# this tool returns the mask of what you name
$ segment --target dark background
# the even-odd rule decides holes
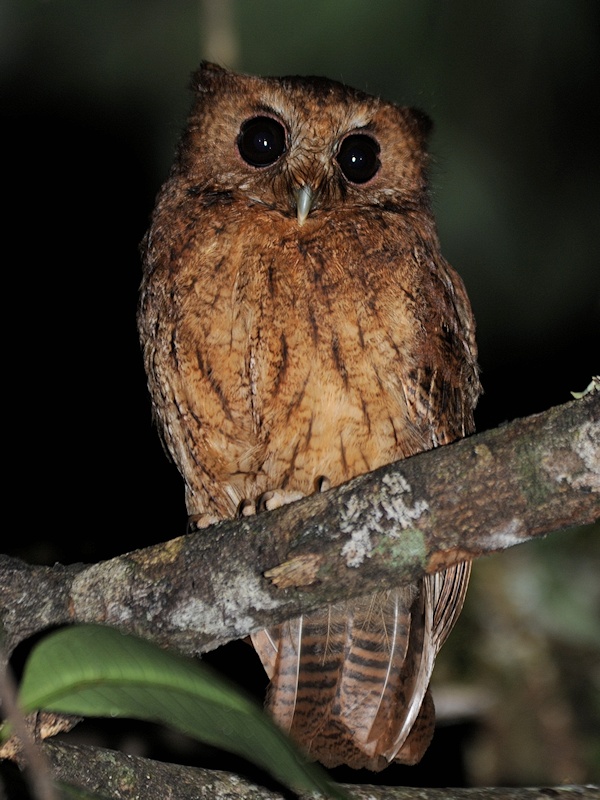
[[[421,107],[434,119],[432,184],[443,252],[464,277],[476,315],[484,389],[476,420],[480,430],[565,402],[600,372],[600,274],[598,236],[600,201],[600,5],[594,0],[450,0],[322,0],[238,0],[197,3],[186,0],[106,0],[96,4],[70,0],[4,0],[0,4],[0,108],[3,140],[4,292],[5,455],[10,477],[4,550],[36,563],[96,561],[183,533],[185,526],[182,481],[164,455],[153,427],[134,321],[141,269],[137,249],[188,109],[187,78],[202,57],[257,74],[323,74],[398,102]],[[598,779],[600,758],[598,525],[554,536],[478,564],[465,611],[435,671],[442,724],[438,738],[449,767],[438,757],[424,769],[399,772],[398,782],[459,783],[544,783]],[[470,734],[455,753],[456,730]],[[223,655],[223,668],[236,659]]]

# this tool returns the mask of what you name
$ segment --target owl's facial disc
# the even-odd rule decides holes
[[[380,169],[380,145],[374,136],[361,130],[354,130],[340,140],[333,153],[327,151],[319,158],[314,154],[319,150],[313,150],[313,164],[305,163],[301,171],[304,179],[293,190],[297,220],[300,227],[304,224],[312,209],[316,208],[327,193],[327,187],[334,183],[334,173],[331,169],[332,161],[336,162],[340,179],[348,185],[360,186],[370,182]],[[308,178],[309,173],[312,177]]]
[[[301,125],[294,121],[294,115],[265,105],[241,123],[235,140],[238,154],[258,179],[251,193],[264,203],[270,194],[285,206],[284,213],[295,216],[299,226],[303,226],[313,211],[332,207],[345,196],[347,187],[359,187],[368,184],[380,170],[380,145],[374,134],[365,128],[364,116],[350,120],[346,131],[333,132],[325,119]],[[254,182],[253,177],[241,187],[247,191]],[[261,172],[267,180],[258,177]],[[260,195],[254,195],[255,191],[261,191]]]
[[[316,193],[310,185],[304,185],[294,191],[294,195],[296,200],[297,217],[298,223],[301,227],[303,225],[310,212],[316,197]]]

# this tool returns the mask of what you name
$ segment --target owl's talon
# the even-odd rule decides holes
[[[316,482],[316,486],[317,492],[322,493],[328,491],[331,487],[331,483],[330,479],[326,476],[320,476]]]

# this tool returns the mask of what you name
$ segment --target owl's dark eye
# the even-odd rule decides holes
[[[342,142],[336,158],[345,177],[352,183],[361,184],[370,180],[377,172],[380,166],[379,156],[380,148],[376,140],[370,136],[362,134],[354,134],[346,137]]]
[[[270,117],[256,117],[248,120],[242,124],[237,141],[239,151],[243,159],[252,166],[259,167],[267,166],[276,162],[286,150],[286,133],[282,124]]]

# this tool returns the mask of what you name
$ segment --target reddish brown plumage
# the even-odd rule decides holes
[[[271,488],[311,493],[322,475],[335,486],[358,474],[465,435],[473,429],[472,411],[479,393],[473,318],[461,280],[441,255],[427,195],[425,137],[429,126],[424,116],[321,78],[262,79],[238,75],[205,63],[194,77],[195,102],[170,176],[161,191],[145,243],[139,326],[155,415],[168,448],[184,477],[188,512],[204,521],[235,516],[242,501],[255,499]],[[330,766],[340,763],[379,769],[394,759],[414,764],[426,749],[433,729],[433,707],[427,689],[435,655],[460,610],[468,579],[468,566],[459,566],[412,586],[336,606],[252,637],[271,680],[268,704],[276,719],[316,758]],[[268,118],[285,132],[285,148],[272,163],[248,164],[239,131],[247,120]],[[373,176],[362,182],[348,180],[340,153],[348,136],[357,134],[359,146],[380,148]],[[310,187],[310,212],[302,224],[302,187]]]

